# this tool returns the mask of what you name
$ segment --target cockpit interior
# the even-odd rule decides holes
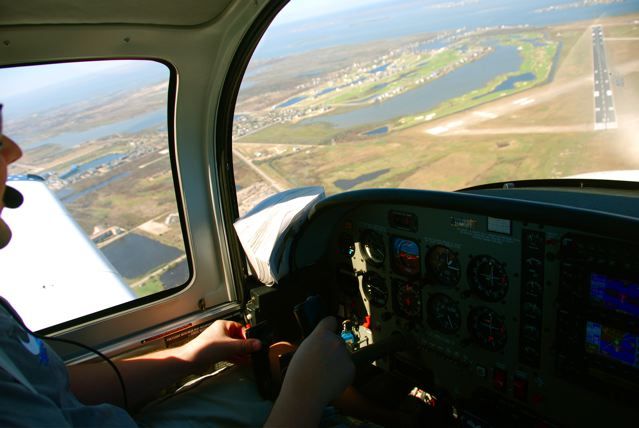
[[[326,2],[324,12],[315,0],[115,1],[102,5],[74,0],[0,2],[0,101],[5,104],[4,132],[23,145],[24,158],[9,170],[28,207],[29,195],[55,194],[61,218],[50,213],[50,224],[70,216],[79,224],[67,233],[69,245],[27,225],[13,228],[29,238],[30,260],[33,283],[20,291],[0,283],[0,292],[38,333],[83,342],[114,358],[183,344],[217,319],[230,318],[250,326],[263,343],[300,342],[321,316],[334,315],[358,369],[354,385],[363,404],[352,416],[386,426],[435,426],[484,427],[635,427],[639,420],[639,145],[636,131],[639,121],[639,4],[634,0],[507,2],[499,0]],[[277,259],[281,274],[271,284],[261,280],[233,224],[250,216],[257,203],[296,187],[323,186],[325,193],[284,231],[269,230],[283,245]],[[277,370],[255,366],[261,390],[273,398],[288,359],[280,355]],[[51,343],[68,364],[81,364],[97,357],[66,343]],[[80,263],[71,246],[77,232],[99,256]],[[36,75],[33,69],[68,65],[57,74]],[[0,250],[1,270],[9,265],[14,249]],[[121,74],[117,91],[100,73]],[[19,269],[10,281],[32,281]],[[480,78],[489,65],[504,68]],[[86,73],[81,67],[112,63]],[[32,213],[55,212],[34,204]],[[107,267],[117,279],[99,277]],[[48,87],[61,82],[54,98]],[[134,65],[141,61],[163,70]]]

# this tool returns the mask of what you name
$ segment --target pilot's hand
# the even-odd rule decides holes
[[[317,426],[323,410],[324,406],[337,397],[351,384],[355,373],[355,367],[343,341],[336,333],[337,321],[334,317],[327,317],[320,321],[313,331],[301,344],[295,353],[288,367],[281,391],[267,422],[265,426]]]
[[[248,361],[248,356],[261,348],[261,342],[257,339],[246,339],[245,329],[241,324],[233,321],[223,320],[217,320],[210,326],[194,339],[185,345],[185,353],[190,361],[197,364],[208,365],[221,361],[230,361],[239,363]]]
[[[338,325],[337,320],[333,317],[327,317],[320,321],[313,331],[302,343],[296,352],[288,368],[283,388],[292,387],[293,382],[307,393],[315,394],[317,399],[325,404],[337,397],[351,384],[354,377],[355,368],[344,342],[336,333]]]

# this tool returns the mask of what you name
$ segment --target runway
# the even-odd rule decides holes
[[[614,105],[614,96],[612,91],[611,78],[611,73],[607,64],[604,42],[603,30],[602,26],[592,26],[593,61],[594,85],[594,130],[617,129],[617,124],[616,113]]]

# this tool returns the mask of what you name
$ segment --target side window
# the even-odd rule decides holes
[[[9,169],[9,184],[24,194],[24,204],[18,208],[4,210],[3,217],[13,230],[13,239],[0,253],[0,264],[11,280],[0,285],[0,294],[10,301],[32,329],[41,329],[185,284],[190,276],[175,189],[168,135],[167,112],[171,71],[163,63],[143,60],[111,60],[0,68],[0,91],[4,105],[4,132],[21,146],[24,156]]]

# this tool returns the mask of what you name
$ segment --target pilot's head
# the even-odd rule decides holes
[[[3,134],[2,123],[2,106],[0,103],[0,216],[4,208],[4,204],[3,200],[6,187],[6,182],[8,174],[8,165],[20,158],[22,152],[15,142]],[[8,225],[0,218],[0,248],[6,247],[11,238],[11,232]]]

